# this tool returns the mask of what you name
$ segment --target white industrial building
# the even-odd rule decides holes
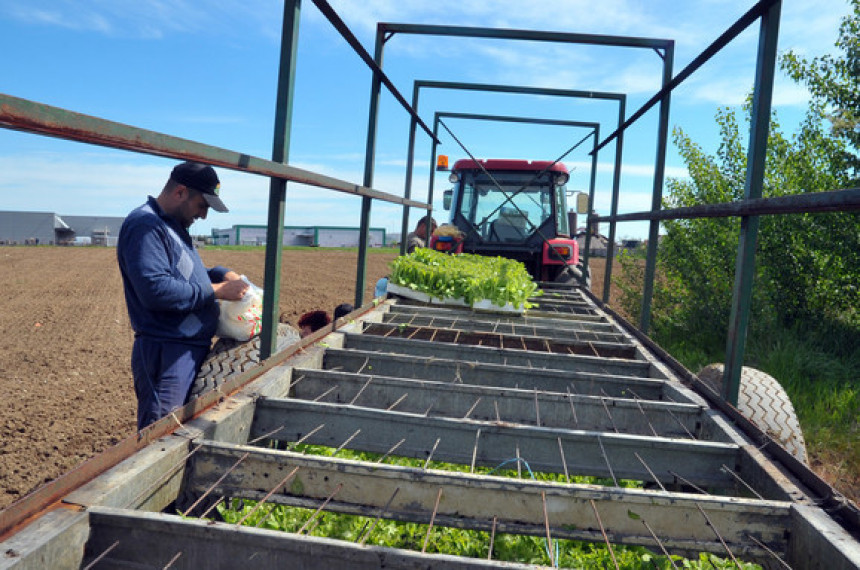
[[[124,217],[86,216],[61,215],[51,212],[0,211],[0,244],[11,245],[62,245],[85,244],[115,246]]]
[[[124,217],[87,216],[61,215],[51,212],[0,211],[0,245],[92,245],[115,246]],[[319,226],[284,226],[283,245],[288,246],[333,247],[358,247],[360,229],[356,227]],[[266,225],[236,225],[227,229],[214,229],[211,233],[211,244],[216,245],[266,245]],[[388,244],[385,228],[369,228],[369,247],[382,247]]]
[[[360,228],[356,227],[321,226],[285,226],[283,233],[283,246],[337,247],[358,247]],[[265,245],[266,239],[266,225],[236,225],[226,229],[213,229],[212,235],[213,245]],[[386,238],[386,230],[382,228],[370,228],[368,246],[373,247],[381,247],[387,245]]]

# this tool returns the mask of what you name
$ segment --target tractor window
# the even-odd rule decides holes
[[[493,172],[493,176],[499,187],[484,173],[464,172],[463,187],[462,214],[480,233],[486,241],[521,242],[534,233],[541,224],[553,215],[553,204],[552,190],[549,176],[545,174],[536,180],[532,180],[537,173],[529,172]]]
[[[566,196],[566,187],[561,187],[556,190],[557,205],[556,203],[557,228],[558,234],[570,236],[570,232],[567,209]]]

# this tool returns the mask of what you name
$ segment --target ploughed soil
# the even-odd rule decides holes
[[[0,247],[0,393],[5,394],[0,402],[0,509],[134,433],[136,406],[130,368],[130,357],[133,340],[114,248]],[[281,320],[295,325],[302,313],[320,308],[330,314],[339,303],[354,303],[357,256],[356,251],[312,249],[283,251],[280,300]],[[221,264],[244,274],[255,284],[264,285],[264,252],[260,251],[223,251],[202,249],[201,256],[207,265]],[[375,282],[388,272],[387,264],[396,256],[391,249],[371,251],[368,257],[365,300],[372,299]]]
[[[134,433],[136,407],[130,369],[130,357],[133,338],[125,306],[122,285],[113,248],[0,247],[0,393],[5,394],[0,403],[0,510]],[[302,313],[320,308],[330,314],[339,303],[354,303],[356,251],[309,249],[284,251],[282,260],[280,306],[281,320],[295,324]],[[222,264],[248,276],[253,283],[263,286],[264,251],[228,251],[203,249],[200,254],[207,265]],[[365,300],[371,299],[375,282],[388,272],[388,264],[395,256],[394,250],[371,250],[368,257]],[[604,260],[592,259],[593,292],[602,295]],[[822,476],[827,478],[827,465],[820,466]],[[842,488],[853,500],[857,494]],[[610,304],[617,307],[613,294]]]

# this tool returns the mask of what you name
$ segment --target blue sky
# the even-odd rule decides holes
[[[0,0],[0,92],[265,158],[270,158],[283,3],[271,0]],[[546,0],[531,3],[511,0],[332,0],[332,5],[370,53],[377,21],[496,27],[674,39],[676,74],[753,4],[750,0]],[[656,53],[647,50],[398,35],[387,43],[384,69],[408,100],[415,80],[457,81],[627,93],[628,116],[657,91],[662,66]],[[0,210],[54,211],[60,214],[122,216],[159,190],[176,161],[0,129]],[[370,73],[312,3],[303,1],[290,164],[358,183],[362,181],[370,81]],[[757,32],[755,25],[673,94],[671,125],[683,128],[710,153],[717,149],[715,114],[719,106],[739,106],[752,86]],[[521,95],[422,90],[419,112],[428,124],[436,111],[520,116],[601,123],[603,137],[612,131],[618,113],[614,103]],[[484,158],[555,159],[586,134],[583,129],[450,119],[447,123],[474,155]],[[812,56],[832,52],[840,19],[849,11],[846,0],[784,0],[778,48]],[[623,158],[621,212],[643,210],[650,204],[657,116],[652,110],[627,134]],[[265,224],[269,180],[219,168],[228,214],[214,212],[191,228],[196,235],[236,224]],[[403,194],[409,117],[390,94],[382,97],[374,188],[395,194]],[[286,225],[359,225],[360,199],[338,193],[292,185],[288,186]],[[808,100],[806,91],[781,76],[776,85],[774,104],[784,128],[791,132]],[[413,191],[415,199],[426,199],[430,145],[419,130]],[[613,152],[611,148],[599,154],[597,211],[608,214]],[[574,172],[568,188],[587,190],[590,142],[564,161]],[[400,209],[375,201],[370,225],[400,231]],[[636,223],[619,226],[618,237],[644,237],[648,226]],[[465,153],[444,133],[440,150],[455,160]],[[674,150],[670,148],[667,175],[682,176],[686,173]],[[440,176],[436,178],[437,198],[448,183]]]

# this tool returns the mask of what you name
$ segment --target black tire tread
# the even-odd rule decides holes
[[[259,335],[248,341],[239,341],[231,339],[219,338],[210,351],[199,372],[191,389],[189,399],[194,399],[207,392],[218,388],[234,374],[246,371],[260,363],[259,357],[260,339]],[[288,324],[279,324],[278,329],[277,351],[282,350],[286,347],[300,340],[299,332]]]

